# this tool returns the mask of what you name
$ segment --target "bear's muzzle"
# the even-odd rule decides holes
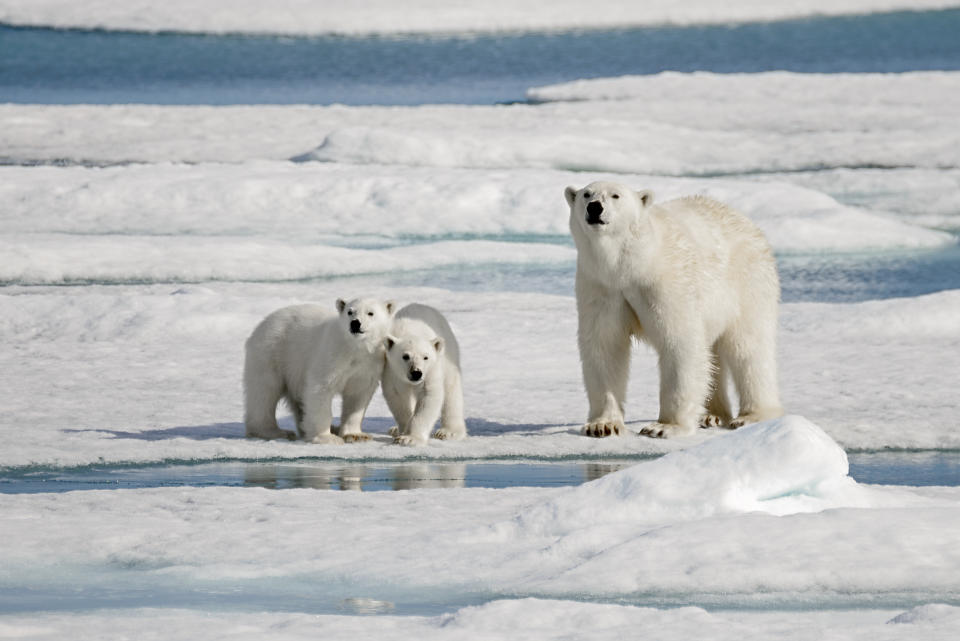
[[[601,215],[603,212],[603,205],[598,201],[591,201],[586,208],[587,213],[586,222],[590,225],[606,224],[605,220],[602,220]]]

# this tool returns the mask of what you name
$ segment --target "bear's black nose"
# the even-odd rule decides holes
[[[419,381],[422,377],[422,373],[419,369],[414,369],[409,371],[409,377],[411,381]]]
[[[603,205],[598,201],[593,201],[587,204],[587,223],[591,225],[604,224],[604,221],[600,218],[603,211]]]
[[[351,333],[357,334],[358,333],[362,333],[361,323],[359,319],[353,319],[350,324],[350,329]]]

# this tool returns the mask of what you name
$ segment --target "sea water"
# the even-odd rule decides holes
[[[0,27],[0,101],[25,103],[288,104],[406,105],[432,103],[488,104],[523,100],[527,88],[577,79],[675,71],[752,72],[775,70],[826,73],[960,69],[960,9],[817,18],[744,24],[600,30],[542,34],[349,37],[229,36]]]

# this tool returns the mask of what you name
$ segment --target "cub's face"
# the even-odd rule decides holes
[[[339,315],[339,321],[345,332],[357,340],[371,346],[379,346],[391,328],[396,305],[391,301],[383,302],[373,299],[359,298],[348,301],[339,298],[336,304]]]
[[[387,365],[395,375],[411,384],[421,385],[432,368],[437,367],[444,350],[444,342],[442,338],[436,337],[430,340],[416,337],[400,337],[388,336],[385,341]]]
[[[570,222],[571,230],[575,235],[578,231],[588,234],[594,234],[620,230],[626,228],[636,219],[638,212],[650,206],[653,200],[653,194],[649,191],[636,192],[620,184],[608,182],[594,182],[579,190],[568,186],[565,191],[565,196],[570,208]]]

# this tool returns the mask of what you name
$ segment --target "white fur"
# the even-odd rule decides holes
[[[576,295],[579,321],[578,341],[590,410],[583,433],[594,436],[622,433],[632,335],[645,341],[658,352],[660,376],[660,411],[658,421],[643,429],[642,434],[661,437],[690,434],[698,424],[735,427],[781,415],[775,359],[780,288],[774,259],[764,235],[745,216],[718,202],[702,197],[682,198],[654,205],[651,192],[637,192],[616,183],[594,182],[579,191],[569,186],[564,193],[570,207],[570,228],[577,247]],[[732,381],[739,396],[739,414],[734,419],[727,381]],[[589,203],[601,203],[600,224],[590,224]]]
[[[273,438],[293,438],[292,434],[279,428],[276,421],[276,406],[281,397],[285,399],[295,417],[298,436],[315,443],[336,443],[370,439],[361,429],[361,422],[379,381],[384,359],[383,340],[392,325],[393,304],[366,299],[356,299],[348,302],[337,300],[337,313],[315,304],[294,305],[272,312],[257,326],[247,341],[244,374],[246,433],[248,437]],[[336,395],[343,397],[339,436],[332,433],[332,402]]]
[[[382,377],[382,387],[385,399],[397,423],[391,431],[398,443],[406,445],[421,445],[426,443],[435,424],[439,418],[442,426],[432,435],[439,439],[463,439],[467,433],[463,415],[463,397],[458,343],[447,321],[439,311],[426,305],[410,304],[396,314],[390,336],[385,340],[386,360]],[[411,380],[417,371],[422,375],[418,380]]]

